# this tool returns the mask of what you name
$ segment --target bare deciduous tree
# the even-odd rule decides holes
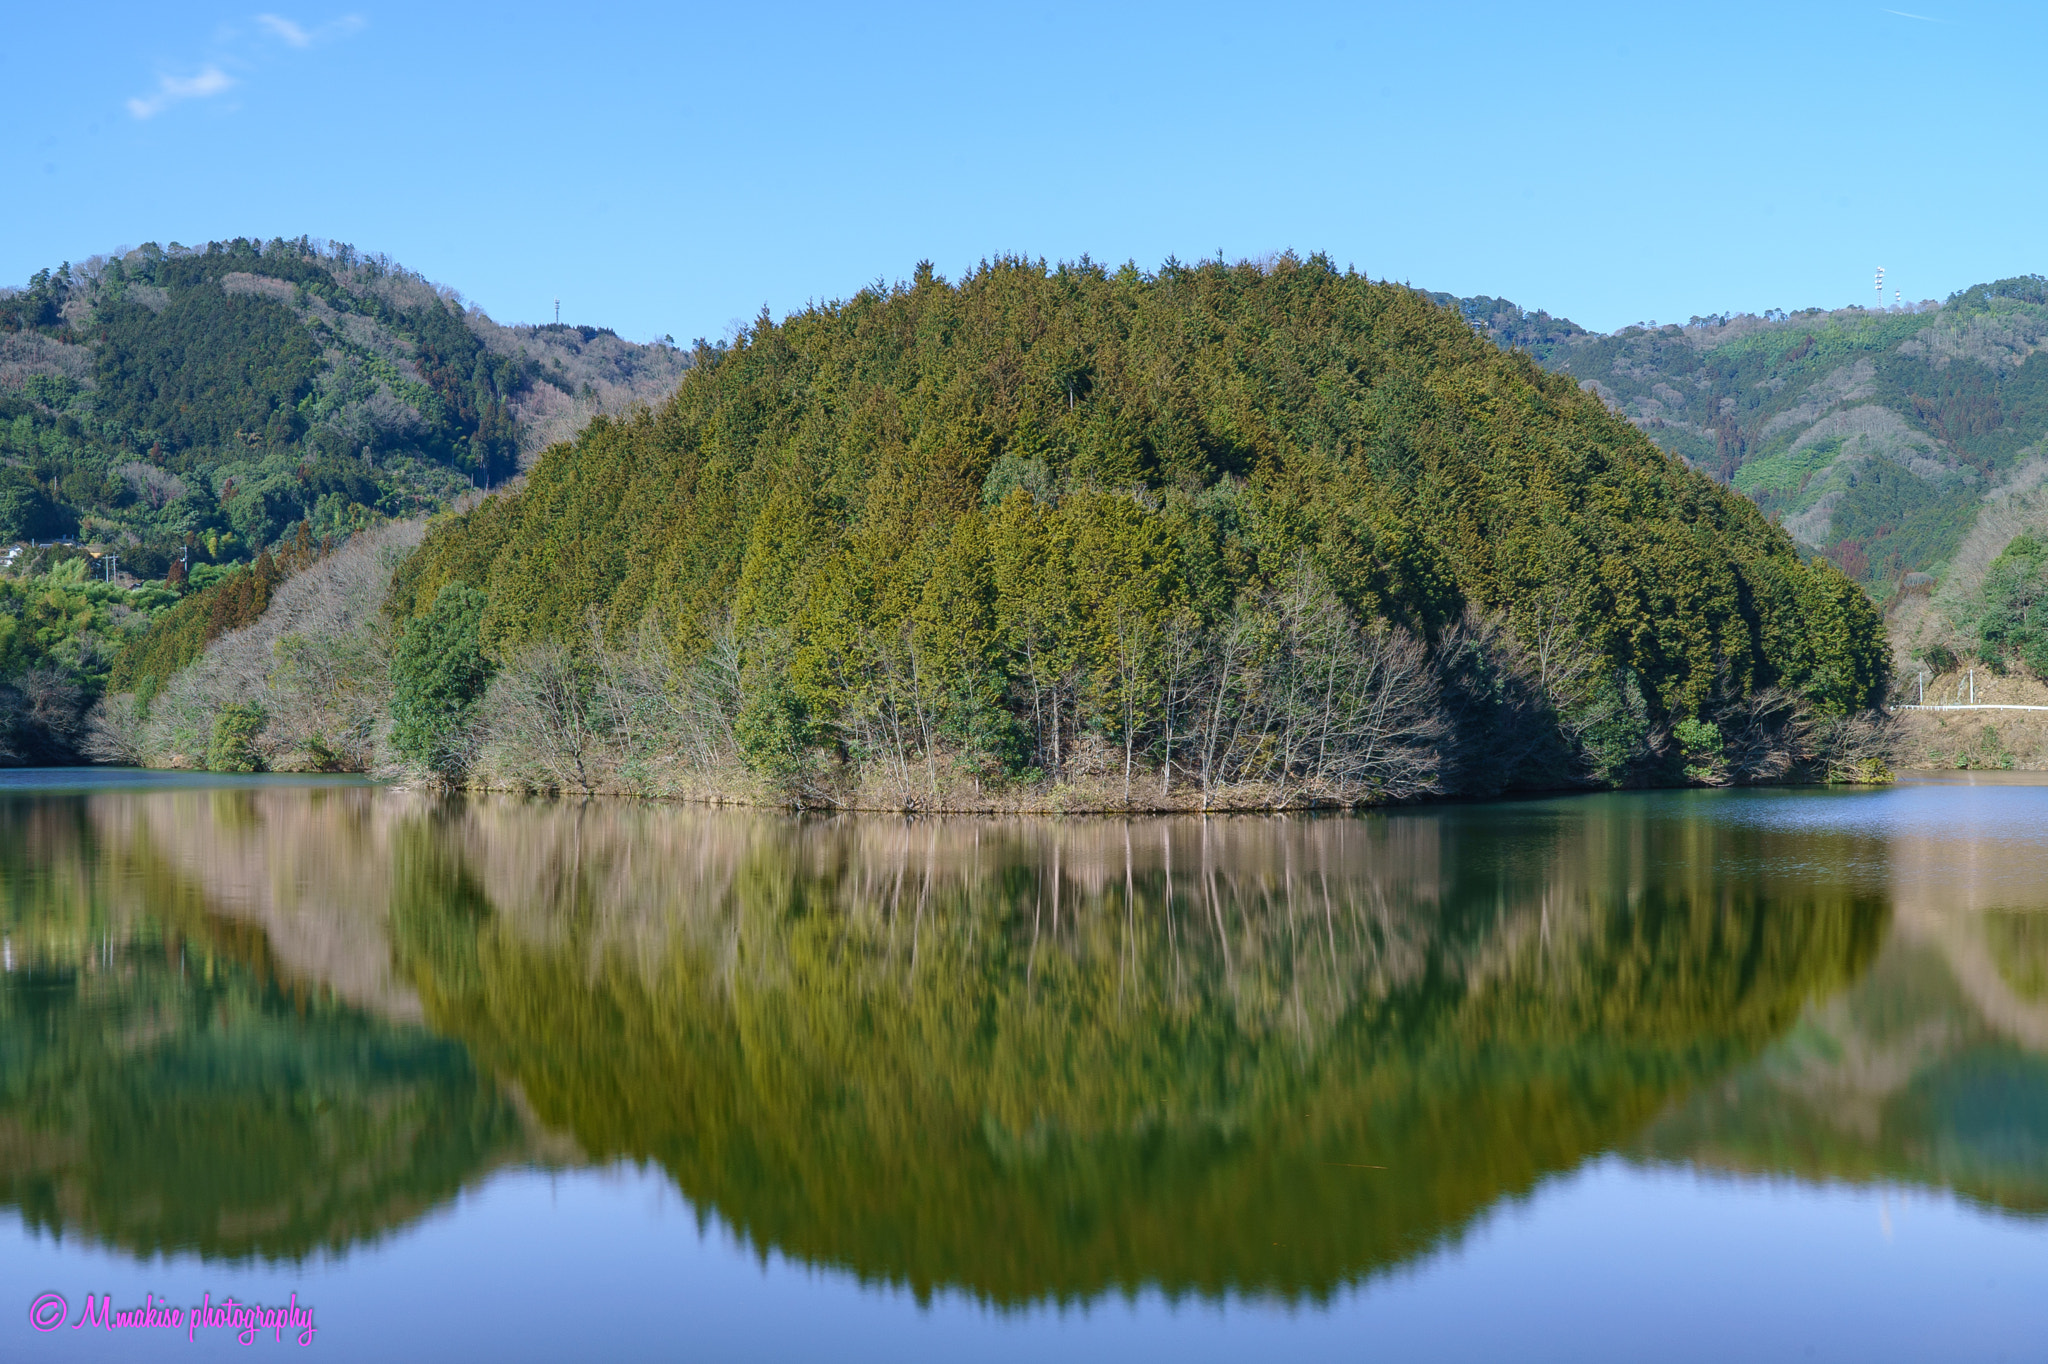
[[[500,668],[481,705],[485,731],[477,766],[500,779],[497,784],[534,786],[579,793],[601,789],[598,781],[606,703],[593,683],[592,670],[563,644],[552,641],[534,645]]]
[[[184,767],[201,765],[218,716],[227,706],[252,706],[266,718],[251,747],[266,766],[279,769],[336,768],[367,771],[375,761],[376,742],[389,699],[390,632],[379,614],[394,571],[423,535],[422,522],[398,522],[362,534],[281,584],[263,616],[256,623],[220,637],[199,659],[172,678],[146,709],[105,699],[96,709],[91,728],[95,745],[153,765]]]
[[[1279,590],[1241,604],[1209,652],[1208,666],[1196,689],[1203,699],[1201,779],[1206,804],[1235,788],[1258,788],[1272,807],[1404,799],[1436,790],[1444,725],[1438,710],[1438,683],[1427,647],[1402,629],[1363,629],[1317,572],[1304,562]]]

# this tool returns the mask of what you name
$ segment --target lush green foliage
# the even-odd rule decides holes
[[[11,540],[55,538],[68,532],[72,523],[33,474],[14,466],[0,466],[0,537]],[[8,423],[1,438],[17,448],[28,443],[39,414],[24,399],[0,397],[0,418]]]
[[[329,420],[354,396],[345,385],[315,385],[324,373],[323,347],[353,358],[399,397],[414,400],[420,422],[408,441],[415,452],[486,478],[503,477],[517,456],[503,400],[538,378],[531,360],[489,356],[458,308],[428,291],[424,297],[393,296],[373,286],[394,273],[387,265],[364,261],[345,246],[323,255],[306,243],[237,241],[169,257],[145,247],[137,259],[109,262],[103,282],[108,301],[95,310],[102,341],[95,351],[101,415],[177,452],[195,448],[282,447],[311,432],[304,456],[348,459],[361,456],[348,429]],[[423,386],[359,341],[345,320],[354,315],[411,344]],[[159,308],[128,301],[136,283],[163,289],[170,300]],[[282,295],[247,292],[268,281],[291,285]]]
[[[115,586],[84,601],[74,579],[0,585],[0,760],[73,758],[78,704],[89,704],[109,681],[130,720],[141,721],[158,690],[222,634],[257,621],[280,580],[314,553],[393,515],[416,514],[516,471],[522,446],[573,429],[587,414],[663,392],[685,361],[671,346],[630,346],[598,328],[501,328],[451,294],[382,259],[302,239],[143,249],[36,274],[25,290],[0,290],[0,539],[45,541],[12,567],[16,575],[71,556],[73,538],[116,551],[122,571],[194,593],[143,639],[132,638],[173,598],[153,588],[123,596]],[[210,747],[204,734],[187,759]],[[126,738],[107,751],[134,752]]]
[[[2039,678],[2048,679],[2048,539],[2024,532],[2015,537],[1989,568],[1974,622],[1978,656],[1997,668],[2022,663]]]
[[[392,657],[391,743],[401,756],[438,771],[448,771],[455,740],[468,722],[491,677],[492,667],[480,648],[479,627],[487,602],[483,592],[453,581],[442,587],[429,611],[407,623]]]
[[[0,329],[30,340],[24,378],[0,400],[0,538],[81,536],[120,544],[126,567],[147,578],[165,574],[173,560],[245,561],[304,526],[318,539],[362,528],[380,516],[416,513],[474,485],[489,485],[515,472],[525,431],[513,404],[546,392],[557,406],[588,393],[559,362],[577,328],[505,330],[463,309],[458,299],[383,259],[301,240],[215,242],[202,249],[145,247],[118,258],[38,273],[27,289],[0,297]],[[673,373],[681,361],[664,347],[628,347],[602,332],[621,351],[660,355],[654,369]]]
[[[227,294],[215,287],[182,289],[161,311],[127,300],[101,305],[96,318],[101,343],[96,349],[98,412],[103,418],[150,435],[176,452],[199,447],[226,447],[255,438],[271,445],[286,445],[296,436],[294,415],[299,403],[311,393],[321,357],[314,338],[288,307],[269,297]]]
[[[261,770],[261,763],[252,746],[252,742],[261,730],[264,716],[257,708],[244,704],[233,704],[223,708],[216,717],[205,755],[205,768],[210,771],[230,773],[247,773]]]
[[[1981,485],[1961,480],[1925,478],[1888,459],[1873,458],[1842,474],[1844,487],[1831,519],[1831,532],[1836,538],[1829,556],[1853,579],[1896,584],[1904,573],[1944,562],[1974,523],[1982,502]]]
[[[0,764],[58,764],[77,762],[84,711],[106,687],[112,661],[146,629],[152,617],[176,601],[176,592],[152,585],[133,591],[103,580],[103,566],[81,551],[58,548],[30,551],[10,574],[0,575]]]
[[[58,271],[46,269],[37,272],[30,278],[26,289],[0,294],[0,331],[15,333],[25,331],[45,333],[69,339],[71,334],[63,315],[72,281],[70,267],[67,261]]]
[[[41,573],[0,577],[0,678],[39,668],[54,669],[95,694],[107,683],[111,666],[124,647],[158,612],[176,600],[175,594],[157,587],[134,592],[95,579],[92,560],[77,554],[60,558]]]
[[[400,618],[424,612],[449,581],[487,590],[482,639],[501,658],[544,639],[580,639],[590,610],[616,638],[657,612],[685,657],[730,628],[748,658],[747,734],[759,766],[794,763],[802,750],[908,765],[940,746],[987,779],[1061,775],[1091,740],[1163,762],[1195,716],[1177,711],[1175,641],[1196,641],[1213,678],[1227,638],[1253,651],[1265,698],[1302,680],[1278,662],[1340,611],[1372,632],[1392,625],[1435,643],[1470,610],[1507,621],[1524,645],[1553,632],[1592,652],[1609,687],[1640,690],[1645,732],[1772,684],[1794,689],[1828,712],[1870,705],[1885,680],[1883,630],[1861,593],[1831,567],[1808,565],[1750,503],[1685,470],[1574,385],[1476,337],[1458,315],[1407,289],[1337,272],[1319,258],[1272,267],[1170,264],[1157,274],[1000,261],[953,287],[921,268],[914,283],[759,325],[732,350],[708,348],[666,409],[633,422],[605,422],[541,460],[520,495],[496,498],[433,532],[394,590]]]

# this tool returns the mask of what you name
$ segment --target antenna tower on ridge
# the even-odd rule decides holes
[[[1884,281],[1885,269],[1881,264],[1876,270],[1875,289],[1877,296],[1876,302],[1878,310],[1882,311],[1882,290]]]

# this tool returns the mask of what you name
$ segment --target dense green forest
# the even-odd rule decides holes
[[[75,762],[87,707],[103,688],[123,650],[143,635],[154,616],[178,600],[177,591],[158,585],[126,587],[104,580],[103,566],[82,550],[56,548],[30,552],[14,573],[0,573],[0,765]]]
[[[505,480],[575,408],[625,407],[664,394],[687,359],[668,346],[634,346],[597,327],[499,327],[455,295],[380,257],[307,239],[235,240],[194,248],[154,245],[37,273],[24,288],[0,294],[0,539],[77,537],[115,547],[132,574],[161,579],[171,563],[246,561],[305,526],[316,539],[435,508],[456,492]]]
[[[86,535],[120,551],[123,568],[202,581],[286,544],[323,546],[503,476],[597,418],[536,467],[529,485],[441,526],[394,583],[391,638],[350,645],[357,673],[377,659],[389,736],[351,700],[348,751],[471,783],[706,793],[749,791],[805,801],[942,805],[1023,800],[1310,803],[1556,785],[1765,779],[1844,764],[1842,721],[1882,699],[1890,645],[1853,581],[1884,602],[1931,574],[1946,614],[1902,648],[2032,669],[2023,574],[1984,579],[2025,507],[2048,425],[2048,284],[2021,276],[1909,309],[1709,317],[1600,335],[1498,298],[1416,294],[1304,260],[1137,269],[1000,260],[953,286],[931,274],[751,328],[724,346],[632,348],[593,328],[503,328],[391,263],[304,240],[138,251],[43,273],[0,301],[0,517],[23,533]],[[117,752],[190,760],[230,680],[217,675],[156,750],[140,738],[153,696],[218,637],[259,617],[285,571],[276,556],[126,646],[159,606],[139,599],[69,680],[89,702],[105,680],[138,700]],[[328,738],[294,732],[262,761],[327,761]],[[667,390],[689,365],[697,371],[658,411],[606,417]],[[234,723],[258,735],[269,696],[250,699]]]
[[[1865,595],[1827,562],[1809,563],[1753,503],[1674,460],[1573,382],[1475,334],[1457,310],[1407,289],[1289,256],[1270,266],[1169,263],[1158,272],[998,260],[953,286],[921,266],[914,281],[757,325],[730,347],[700,347],[678,392],[659,412],[602,423],[543,457],[522,489],[438,524],[393,584],[392,611],[407,629],[439,632],[471,591],[482,653],[506,669],[494,714],[533,716],[496,770],[570,772],[541,784],[585,786],[607,735],[613,767],[740,765],[787,799],[945,806],[1025,790],[1120,802],[1326,803],[1590,782],[1759,779],[1810,756],[1792,730],[1860,713],[1882,698],[1889,660],[1881,623]],[[452,732],[413,754],[457,775],[491,771],[489,732],[464,747],[459,708],[445,708]],[[617,680],[650,656],[672,704],[634,715]],[[443,686],[416,665],[407,686]]]
[[[1811,549],[1823,553],[1882,598],[1891,595],[1907,572],[1942,572],[1976,522],[1983,499],[2043,454],[2048,419],[2048,280],[2024,275],[1958,291],[1942,303],[1882,310],[1849,309],[1691,318],[1686,324],[1638,325],[1605,336],[1498,299],[1438,296],[1500,345],[1528,351],[1542,365],[1580,380],[1666,449],[1756,499]]]
[[[2038,678],[2048,679],[2048,537],[2024,531],[2013,538],[1988,570],[1980,596],[1964,622],[1972,630],[1975,655],[1998,671],[2021,665]]]
[[[0,583],[0,761],[75,759],[85,707],[107,686],[148,699],[215,638],[260,617],[275,586],[317,553],[390,518],[422,516],[471,488],[494,486],[596,413],[623,410],[666,394],[689,359],[668,344],[634,345],[599,327],[501,327],[457,296],[382,258],[306,239],[142,248],[38,272],[23,289],[0,290],[0,538],[42,542],[8,558]],[[152,617],[178,603],[154,634]]]

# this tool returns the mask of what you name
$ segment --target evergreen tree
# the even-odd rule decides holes
[[[480,648],[478,627],[486,602],[483,592],[453,582],[440,590],[430,611],[408,623],[396,646],[391,668],[393,686],[391,743],[400,754],[437,772],[453,775],[460,765],[460,738],[493,670]]]

